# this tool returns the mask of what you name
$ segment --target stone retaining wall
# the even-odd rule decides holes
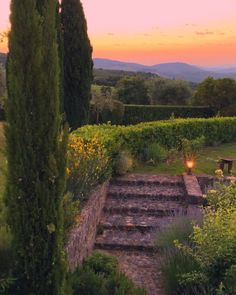
[[[88,201],[85,206],[81,211],[81,213],[78,219],[78,224],[73,228],[69,234],[68,241],[66,247],[67,257],[69,265],[70,270],[74,270],[84,259],[92,253],[94,245],[96,234],[97,226],[99,223],[107,194],[108,184],[106,183],[97,188],[97,190],[92,193]]]

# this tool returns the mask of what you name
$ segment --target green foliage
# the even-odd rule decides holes
[[[124,107],[123,103],[119,101],[114,99],[114,94],[111,87],[102,86],[93,93],[93,97],[91,101],[91,107],[90,122],[98,124],[99,123],[105,123],[110,122],[113,124],[121,124],[123,120],[124,112]]]
[[[155,165],[161,162],[162,162],[167,159],[167,156],[168,154],[165,148],[163,147],[158,143],[151,143],[151,144],[147,146],[144,150],[143,156],[144,160],[145,161],[150,164]]]
[[[68,165],[67,172],[68,174],[67,189],[73,196],[74,200],[78,199],[81,201],[87,198],[89,194],[97,185],[102,183],[110,177],[111,172],[109,160],[105,147],[101,144],[99,140],[95,137],[89,141],[78,137],[71,134],[69,142],[68,157]]]
[[[0,267],[0,294],[7,294],[7,291],[12,284],[13,284],[14,280],[12,272],[14,263],[14,258],[12,246],[12,237],[8,227],[0,225],[0,262],[1,260]]]
[[[63,240],[63,218],[62,201],[64,192],[66,156],[66,133],[62,135],[60,131],[61,127],[61,122],[59,92],[59,69],[56,22],[57,10],[57,0],[45,1],[25,0],[23,1],[13,1],[11,7],[11,31],[9,37],[9,56],[7,66],[7,82],[8,89],[6,134],[8,170],[7,185],[5,198],[7,207],[7,218],[13,238],[12,244],[14,248],[17,280],[17,287],[12,294],[64,295],[65,277],[65,270]]]
[[[94,77],[94,84],[102,86],[104,85],[106,86],[115,87],[118,81],[122,78],[126,76],[136,76],[137,74],[137,72],[129,71],[115,70],[101,69],[94,69],[93,73]],[[157,76],[156,74],[143,72],[138,72],[138,75],[145,79],[146,80],[151,79]]]
[[[87,140],[91,140],[95,136],[99,139],[106,149],[110,160],[111,166],[114,170],[116,160],[120,150],[124,149],[129,151],[134,156],[141,154],[144,149],[149,145],[154,142],[158,143],[162,146],[169,150],[179,148],[180,138],[186,138],[190,140],[194,139],[198,137],[204,136],[206,145],[209,145],[215,142],[232,142],[236,137],[236,118],[232,117],[233,118],[221,118],[199,119],[182,119],[163,121],[145,123],[141,123],[136,125],[124,126],[114,126],[109,124],[86,126],[76,130],[74,134]]]
[[[114,171],[115,169],[114,173],[118,175],[123,175],[129,172],[133,169],[134,163],[133,158],[129,151],[125,150],[121,150],[123,151],[120,151],[117,157],[115,168]]]
[[[125,110],[123,122],[124,125],[136,124],[142,122],[147,122],[161,120],[166,120],[172,117],[173,120],[173,113],[175,118],[204,118],[213,117],[214,113],[213,110],[208,107],[194,106],[190,106],[162,105],[164,106],[158,105],[125,105]]]
[[[210,190],[206,197],[211,206],[206,209],[202,225],[194,227],[194,231],[191,240],[193,244],[192,248],[182,244],[183,245],[178,244],[178,249],[183,251],[186,254],[192,256],[192,259],[198,263],[200,267],[198,271],[194,275],[190,272],[182,275],[181,280],[182,284],[190,284],[198,286],[200,282],[210,287],[211,293],[209,294],[217,295],[221,294],[234,295],[236,290],[235,280],[232,278],[235,278],[236,252],[236,213],[235,200],[233,200],[233,193],[236,197],[236,190],[235,186],[229,185],[224,188],[219,184],[217,186],[219,190]],[[223,201],[223,192],[226,199],[228,199]]]
[[[145,104],[149,104],[148,100],[147,89],[145,82],[145,80],[140,76],[128,77],[130,76],[126,76],[120,79],[116,85],[117,95],[119,100],[126,104],[141,104],[139,105]]]
[[[83,266],[77,268],[75,272],[72,276],[72,284],[73,294],[76,295],[126,295],[126,294],[133,295],[143,295],[146,293],[142,290],[134,287],[134,285],[128,279],[126,276],[119,272],[118,262],[116,258],[102,253],[96,252],[84,262]]]
[[[74,224],[75,218],[79,213],[80,207],[80,200],[74,200],[73,195],[72,193],[68,192],[67,192],[64,197],[63,200],[64,219],[64,227],[65,237],[66,239],[66,235],[71,226]]]
[[[197,157],[199,153],[203,147],[205,143],[205,137],[203,136],[190,140],[185,138],[181,139],[181,148],[183,155],[184,160],[196,160]]]
[[[161,255],[161,269],[164,276],[165,289],[168,295],[177,294],[181,295],[186,293],[186,294],[194,294],[186,292],[190,292],[190,288],[186,288],[186,282],[182,283],[182,276],[186,273],[197,273],[199,270],[199,264],[189,253],[185,253],[182,249],[178,249],[175,245],[176,241],[180,242],[186,245],[191,245],[191,236],[193,232],[193,221],[191,218],[184,216],[179,216],[177,220],[172,224],[165,228],[158,234],[156,244],[160,251]],[[195,216],[196,221],[200,221],[200,216]],[[191,292],[193,287],[191,286]]]
[[[148,88],[149,92],[150,104],[177,105],[183,105],[188,103],[188,101],[192,95],[192,91],[188,83],[184,81],[180,80],[171,80],[159,77],[158,77],[154,79],[153,79],[148,82]]]
[[[61,0],[61,25],[63,44],[63,78],[64,108],[69,125],[73,130],[88,123],[89,119],[89,103],[91,96],[91,84],[93,76],[92,70],[93,66],[92,55],[92,47],[87,32],[87,25],[81,1],[77,0]]]
[[[209,77],[199,84],[196,91],[194,100],[196,104],[208,105],[212,108],[217,112],[219,111],[221,115],[236,115],[236,80],[229,78],[214,79],[211,77]]]
[[[225,185],[221,183],[217,182],[214,185],[213,189],[210,189],[207,194],[207,201],[209,206],[214,210],[221,208],[226,210],[231,208],[234,207],[236,208],[236,186],[233,182],[228,185]]]

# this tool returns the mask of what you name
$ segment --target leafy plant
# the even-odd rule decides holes
[[[76,295],[126,295],[126,294],[133,295],[145,295],[145,293],[142,289],[136,288],[126,276],[119,271],[118,262],[116,258],[112,256],[100,253],[101,252],[96,252],[84,262],[83,265],[78,267],[72,276],[72,284],[73,294]]]
[[[204,145],[205,141],[205,137],[203,136],[190,140],[186,138],[183,138],[181,141],[181,148],[183,155],[184,161],[189,160],[195,160],[197,157],[200,151]]]
[[[105,147],[95,137],[90,140],[86,140],[78,137],[72,134],[69,141],[68,162],[68,166],[67,170],[68,176],[68,191],[72,194],[74,199],[84,200],[94,187],[108,179],[110,176],[110,168],[109,161]]]
[[[163,147],[158,143],[151,143],[146,149],[145,147],[144,154],[144,160],[148,163],[154,165],[158,164],[158,163],[162,162],[166,159],[168,154],[165,148]]]
[[[130,153],[126,150],[122,150],[118,155],[116,164],[115,169],[115,174],[119,175],[123,175],[128,172],[132,170],[134,163],[133,158]]]

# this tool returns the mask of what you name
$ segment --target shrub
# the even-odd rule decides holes
[[[185,138],[181,139],[181,148],[183,155],[184,160],[195,160],[197,157],[200,151],[204,145],[205,141],[205,137],[203,136],[190,140]]]
[[[137,156],[139,154],[149,145],[154,142],[158,143],[167,149],[178,149],[181,138],[185,138],[191,140],[204,135],[206,145],[209,145],[215,142],[227,142],[234,141],[236,137],[236,117],[230,117],[228,118],[193,119],[178,119],[174,120],[143,123],[127,126],[114,126],[109,124],[85,126],[75,131],[73,134],[88,141],[95,137],[103,144],[107,151],[110,161],[111,166],[114,170],[115,162],[120,150],[125,149],[130,151],[133,156]]]
[[[68,191],[72,194],[74,199],[84,200],[94,187],[108,179],[110,175],[109,160],[104,145],[99,142],[95,137],[88,141],[73,135],[71,135],[70,138],[68,148],[69,146],[68,157],[68,166],[67,170],[68,174]]]
[[[147,122],[161,120],[166,120],[170,118],[174,114],[174,118],[206,118],[213,117],[215,114],[213,110],[208,107],[200,106],[187,106],[153,105],[125,105],[125,109],[123,121],[124,125],[136,124],[142,122]]]
[[[113,124],[122,124],[124,113],[124,105],[121,101],[114,99],[115,97],[114,91],[109,87],[102,86],[101,88],[93,87],[95,89],[94,92],[93,97],[90,103],[90,121],[92,124],[105,123],[110,122]]]
[[[74,224],[75,218],[79,213],[80,207],[80,200],[74,200],[73,195],[72,193],[68,192],[67,192],[64,197],[63,200],[64,218],[64,231],[66,236],[66,234],[68,229]]]
[[[144,154],[144,160],[150,164],[154,164],[155,165],[159,163],[164,161],[167,157],[168,154],[165,148],[160,145],[161,144],[155,143],[151,143],[146,149],[145,147]]]
[[[175,223],[171,224],[158,233],[157,241],[156,245],[160,248],[161,253],[161,257],[160,261],[161,265],[161,269],[164,276],[164,283],[167,294],[180,294],[182,295],[184,291],[188,292],[187,291],[186,285],[182,285],[180,280],[181,276],[186,273],[190,273],[195,272],[199,270],[199,264],[189,253],[185,253],[182,249],[179,249],[175,246],[176,240],[186,245],[191,245],[191,241],[190,237],[193,232],[193,223],[192,219],[186,216],[179,216]],[[199,216],[195,216],[195,219],[200,220]]]
[[[198,286],[201,277],[210,288],[212,290],[210,294],[219,295],[234,295],[236,291],[236,286],[233,279],[235,277],[236,253],[236,206],[232,196],[236,197],[236,188],[231,185],[223,187],[222,184],[219,184],[219,190],[210,190],[207,195],[207,199],[211,207],[207,208],[204,217],[202,227],[195,226],[191,240],[194,246],[192,249],[183,245],[178,245],[179,249],[183,250],[185,254],[190,254],[193,260],[197,261],[200,265],[200,269],[195,277],[190,273],[186,273],[182,278],[183,283],[189,282]],[[223,200],[223,194],[224,196],[226,200]]]
[[[124,150],[119,153],[118,156],[115,168],[115,174],[120,175],[124,175],[126,173],[131,171],[134,165],[134,163],[133,159],[131,155],[128,151]]]
[[[0,294],[7,294],[7,291],[9,287],[13,284],[14,280],[13,275],[12,277],[12,272],[14,264],[13,252],[12,245],[12,238],[11,234],[6,226],[0,226],[0,262],[1,260],[0,267]]]
[[[135,287],[127,277],[123,274],[119,272],[118,263],[116,258],[99,252],[95,252],[95,254],[87,259],[83,264],[83,265],[78,267],[72,276],[72,284],[73,294],[76,295],[126,295],[126,294],[133,295],[143,295],[146,293],[140,289]]]

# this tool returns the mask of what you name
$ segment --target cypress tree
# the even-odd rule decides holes
[[[65,267],[63,251],[63,219],[62,200],[64,189],[66,157],[66,133],[61,133],[61,122],[59,92],[59,86],[60,78],[57,39],[56,14],[57,0],[38,1],[34,0],[11,0],[11,30],[9,38],[9,54],[7,66],[8,86],[7,122],[6,131],[8,167],[8,178],[5,198],[8,210],[8,220],[14,239],[13,243],[16,256],[16,275],[18,279],[16,283],[17,287],[13,294],[59,295],[64,294],[65,275]]]
[[[83,125],[88,123],[89,115],[89,103],[91,95],[91,84],[93,76],[92,72],[93,68],[92,53],[92,49],[87,32],[87,25],[82,5],[79,0],[62,0],[61,7],[61,24],[63,44],[63,65],[64,71],[63,75],[64,84],[63,82],[64,90],[64,108],[67,120],[71,129],[75,129]]]

